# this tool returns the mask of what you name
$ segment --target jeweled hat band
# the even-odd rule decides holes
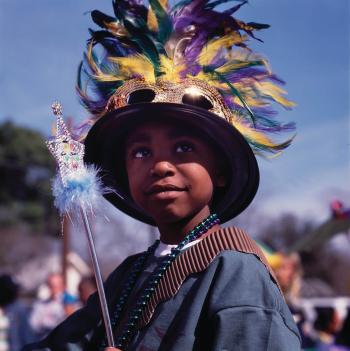
[[[180,83],[175,83],[159,79],[154,84],[147,82],[143,79],[136,78],[128,81],[114,93],[112,97],[110,98],[106,107],[106,112],[110,112],[118,108],[137,103],[153,102],[154,103],[182,103],[203,108],[227,120],[232,116],[232,111],[228,109],[221,95],[217,90],[202,80],[194,79],[185,79]]]

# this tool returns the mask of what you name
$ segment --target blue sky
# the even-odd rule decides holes
[[[261,185],[253,207],[270,216],[278,216],[285,211],[320,221],[328,217],[328,203],[334,198],[343,199],[350,207],[350,181],[349,94],[349,0],[250,0],[249,4],[242,8],[237,17],[249,21],[269,23],[271,28],[259,33],[259,37],[264,40],[263,44],[256,42],[252,44],[255,49],[268,57],[275,73],[286,81],[289,97],[298,104],[292,111],[281,111],[280,118],[286,121],[295,121],[297,125],[297,135],[292,146],[279,157],[271,160],[259,160],[261,172]],[[79,105],[74,90],[77,65],[81,59],[88,33],[87,28],[93,25],[87,12],[96,8],[112,13],[110,0],[69,0],[65,1],[39,0],[28,2],[16,0],[0,0],[0,121],[10,118],[17,123],[39,129],[45,134],[49,133],[52,121],[50,105],[56,98],[62,102],[65,114],[81,120],[87,115]]]

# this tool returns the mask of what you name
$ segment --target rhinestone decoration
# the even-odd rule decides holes
[[[228,121],[232,118],[232,112],[226,105],[220,93],[213,87],[202,80],[189,78],[181,81],[181,84],[171,82],[158,79],[155,84],[150,83],[141,78],[135,78],[127,81],[112,95],[107,104],[105,111],[110,112],[118,108],[128,105],[127,101],[130,94],[138,90],[145,89],[150,89],[155,92],[155,97],[152,103],[163,102],[175,103],[182,104],[182,99],[185,94],[195,91],[197,94],[202,95],[212,103],[213,107],[209,111],[214,113]]]
[[[144,309],[167,269],[178,256],[185,245],[199,238],[211,228],[220,223],[220,221],[216,214],[211,214],[186,235],[184,239],[167,255],[159,266],[151,275],[148,280],[148,284],[137,301],[134,309],[128,314],[128,320],[123,329],[121,334],[117,340],[116,346],[121,349],[126,348],[136,330],[137,324],[141,316]],[[121,296],[117,304],[111,319],[112,327],[117,327],[131,292],[133,289],[139,276],[142,271],[147,260],[150,255],[153,255],[159,243],[158,239],[152,246],[137,259],[133,266],[128,280],[125,284],[122,290]],[[107,344],[105,339],[101,346],[101,350],[103,350]]]
[[[73,140],[62,116],[62,107],[60,103],[56,102],[51,106],[56,119],[56,136],[45,143],[56,160],[58,165],[60,177],[64,186],[66,184],[68,178],[77,173],[84,170],[84,165],[83,161],[84,153],[84,145],[77,141]]]

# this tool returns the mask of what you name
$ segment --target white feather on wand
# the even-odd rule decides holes
[[[59,211],[61,215],[74,212],[78,210],[83,206],[85,208],[92,208],[94,203],[108,190],[103,186],[98,174],[98,170],[93,166],[88,166],[84,168],[76,171],[66,178],[65,184],[63,184],[60,174],[53,179],[52,189],[54,197],[54,205]]]

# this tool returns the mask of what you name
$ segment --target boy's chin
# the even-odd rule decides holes
[[[184,209],[186,208],[175,206],[177,207],[168,206],[170,207],[164,207],[159,211],[151,215],[153,219],[157,226],[163,225],[180,224],[186,222],[186,223],[196,216],[200,211],[192,209]]]
[[[158,211],[156,211],[151,214],[150,215],[156,224],[157,226],[167,224],[173,224],[178,223],[186,219],[191,215],[189,211],[187,212],[180,208],[163,207],[163,208]]]

